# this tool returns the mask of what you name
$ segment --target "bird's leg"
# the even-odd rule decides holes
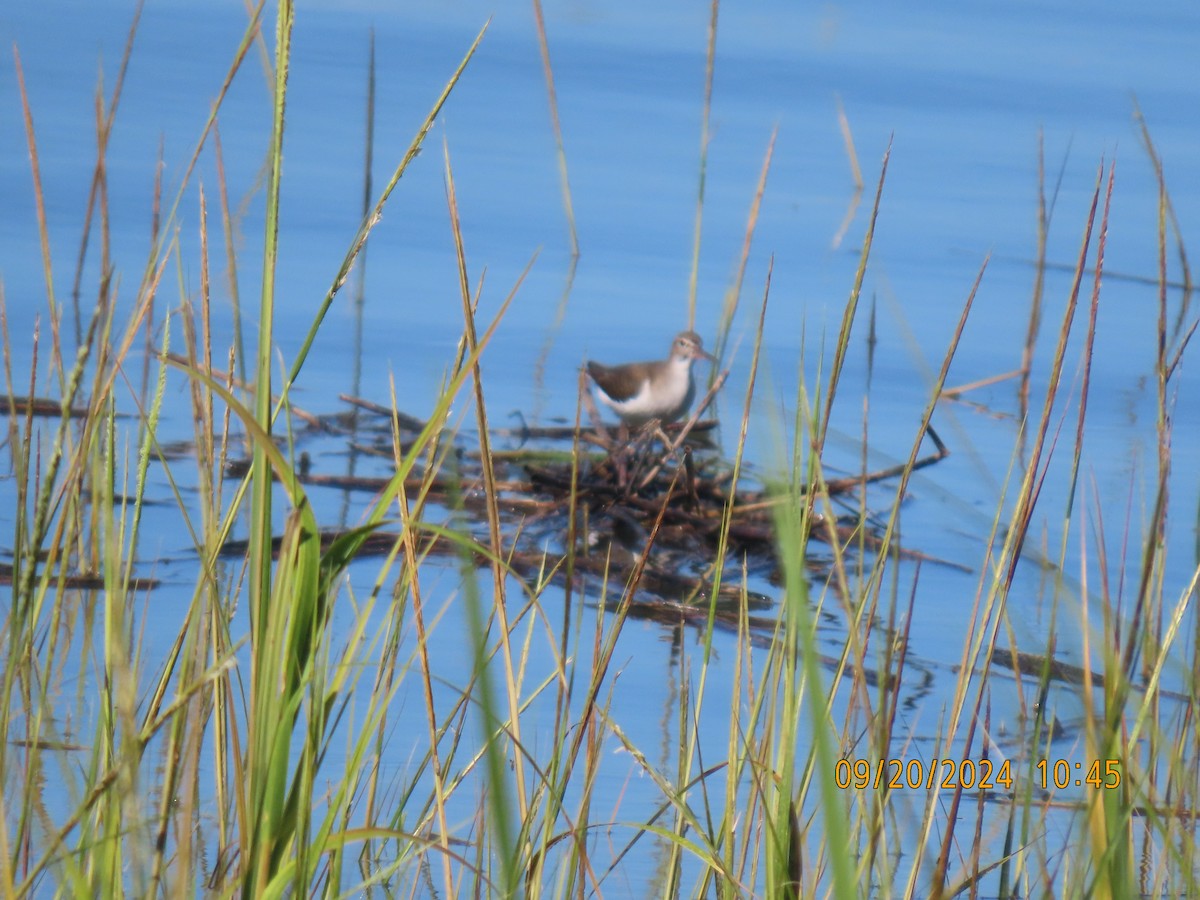
[[[633,442],[631,449],[631,460],[632,470],[630,474],[630,489],[639,479],[640,475],[646,468],[653,454],[653,441],[662,434],[662,425],[660,419],[653,419],[642,426]]]
[[[672,458],[678,465],[679,461],[678,450],[696,419],[694,415],[682,428],[679,435],[675,440],[671,440],[659,425],[657,432],[663,443],[664,451],[661,456],[639,484],[639,490],[649,486]]]
[[[623,421],[619,427],[619,432],[617,456],[617,467],[618,489],[624,491],[629,483],[629,457],[631,445],[630,438],[626,425]]]
[[[659,420],[654,420],[654,436],[658,438],[662,443],[662,444],[670,453],[672,446],[672,442],[663,429],[662,424]]]
[[[683,448],[683,461],[685,477],[685,489],[689,508],[695,510],[699,508],[699,501],[696,476],[695,465],[691,446],[685,444]]]

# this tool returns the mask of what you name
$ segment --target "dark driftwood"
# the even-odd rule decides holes
[[[49,417],[57,417],[62,415],[63,407],[61,401],[45,398],[0,395],[0,414],[15,414],[20,416]],[[88,413],[88,407],[73,407],[68,410],[68,415],[73,418],[85,417]]]
[[[649,615],[656,608],[671,621],[689,621],[687,610],[714,611],[715,619],[735,628],[743,606],[769,607],[772,599],[740,589],[742,569],[771,583],[779,583],[774,507],[784,500],[760,486],[732,488],[732,469],[709,447],[717,422],[698,420],[704,404],[687,423],[650,427],[631,435],[622,425],[587,428],[521,426],[492,431],[493,438],[517,443],[519,447],[494,451],[491,459],[501,520],[502,546],[495,549],[517,575],[533,577],[552,569],[559,578],[570,577],[591,595],[625,596],[630,614]],[[478,517],[468,529],[480,547],[489,546],[482,461],[478,452],[460,444],[433,473],[415,469],[405,482],[406,490],[440,506],[462,508]],[[358,424],[376,435],[374,444],[359,443],[353,432],[347,439],[352,454],[395,457],[390,437],[396,427],[406,442],[427,424],[419,419],[359,398],[342,399],[376,421]],[[830,523],[816,513],[809,517],[814,540],[836,541],[848,551],[882,552],[883,544],[867,523]],[[298,465],[298,480],[307,487],[380,493],[391,478],[315,472],[306,452]],[[899,476],[902,466],[826,482],[830,495],[862,490],[865,485]],[[360,553],[391,552],[400,538],[390,530],[371,534]],[[421,551],[437,554],[462,554],[462,544],[422,535]],[[722,545],[729,554],[715,604],[711,600],[714,557]],[[937,434],[929,429],[936,452],[916,461],[916,469],[933,464],[949,453]],[[345,421],[344,415],[314,417],[326,434]],[[940,562],[921,553],[893,547],[888,550],[899,557]],[[230,541],[225,553],[244,554],[244,543]],[[819,576],[825,564],[815,558],[806,563]],[[245,461],[230,461],[230,473],[242,473]],[[566,546],[567,534],[578,534],[574,548]],[[486,566],[488,557],[478,551],[474,562]],[[335,532],[318,536],[326,544],[338,536]],[[570,509],[578,516],[571,529]]]
[[[68,573],[62,576],[56,575],[52,576],[52,580],[56,585],[60,583],[60,578],[63,587],[76,590],[102,590],[107,586],[103,576],[77,573]],[[124,587],[128,590],[133,591],[151,590],[159,586],[159,579],[136,577],[128,580]],[[7,564],[0,564],[0,585],[12,585],[15,573],[13,567]]]

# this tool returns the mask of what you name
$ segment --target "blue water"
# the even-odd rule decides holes
[[[740,254],[751,200],[773,129],[779,132],[733,336],[732,374],[719,408],[727,424],[740,419],[758,305],[773,260],[763,378],[751,419],[749,459],[764,468],[772,457],[772,414],[792,415],[801,352],[809,381],[838,330],[887,147],[891,154],[871,258],[827,462],[850,473],[858,465],[864,394],[869,392],[871,465],[905,459],[948,340],[980,267],[991,256],[948,383],[967,383],[1018,367],[1034,273],[1039,134],[1044,143],[1047,191],[1055,191],[1048,259],[1073,267],[1100,165],[1117,165],[1080,497],[1115,542],[1131,518],[1131,559],[1153,494],[1156,285],[1112,278],[1112,272],[1153,279],[1157,271],[1157,182],[1134,117],[1136,100],[1163,161],[1172,205],[1187,241],[1200,214],[1200,59],[1194,49],[1200,14],[1193,4],[923,4],[919,10],[862,3],[814,4],[724,4],[720,16],[697,297],[697,328],[710,342]],[[329,412],[349,390],[386,404],[394,378],[401,409],[426,416],[455,351],[463,321],[443,177],[447,152],[455,179],[472,284],[486,273],[480,315],[489,319],[535,254],[537,258],[483,362],[491,414],[573,420],[579,362],[656,357],[686,322],[696,205],[708,9],[702,4],[548,3],[545,11],[581,254],[560,325],[555,326],[570,266],[570,246],[541,64],[529,6],[301,3],[288,98],[276,340],[285,359],[292,358],[360,222],[368,32],[374,27],[378,65],[374,189],[377,193],[481,25],[494,14],[489,33],[373,235],[367,255],[362,384],[352,384],[354,278],[334,303],[294,397],[306,409]],[[127,3],[12,4],[0,13],[0,269],[17,373],[36,317],[46,334],[47,304],[11,44],[18,45],[36,129],[59,302],[66,311],[94,151],[93,96],[98,70],[110,91],[133,7]],[[241,3],[150,3],[139,31],[108,158],[113,253],[126,306],[145,268],[155,167],[162,144],[164,195],[171,202],[245,24]],[[977,569],[1017,438],[1015,388],[1011,381],[971,396],[990,409],[943,403],[934,419],[954,455],[914,478],[903,514],[907,545]],[[239,274],[247,335],[254,336],[262,225],[261,169],[269,114],[268,86],[254,48],[221,111],[220,132],[238,230]],[[669,731],[679,668],[662,625],[631,622],[622,637],[614,710],[639,747],[656,746]],[[931,737],[980,577],[926,565],[921,573],[909,649],[946,680],[905,727]],[[1184,589],[1196,560],[1197,387],[1186,360],[1174,384],[1174,480],[1167,596]],[[163,309],[199,292],[197,188],[203,182],[213,229],[218,221],[216,164],[208,148],[174,219],[183,263],[170,265],[160,293]],[[1018,574],[1014,619],[1023,650],[1042,649],[1047,587],[1032,565]],[[1032,397],[1039,406],[1070,275],[1050,273]],[[1035,533],[1057,559],[1069,458],[1055,459]],[[186,541],[165,512],[143,552],[170,558],[177,577]],[[219,347],[233,339],[222,250],[212,241]],[[838,234],[856,195],[838,119],[839,103],[846,114],[866,186],[844,237]],[[453,606],[433,640],[452,682],[459,622]],[[1078,395],[1078,354],[1087,314],[1082,305],[1063,379]],[[654,862],[650,849],[630,855],[621,876],[645,885]],[[879,342],[868,374],[865,316],[875,306]],[[1078,664],[1078,625],[1060,634],[1059,655]],[[1067,582],[1079,580],[1079,534],[1067,539]],[[620,764],[607,802],[630,788]],[[327,522],[341,506],[341,496],[319,498]],[[343,461],[329,448],[316,465],[335,472]],[[654,798],[634,791],[622,819]],[[450,594],[457,574],[446,569],[434,581]],[[997,698],[998,715],[1015,715],[1013,698]],[[166,429],[184,437],[190,423],[169,420]],[[1074,412],[1066,412],[1063,444],[1074,431]],[[711,701],[729,686],[710,677]],[[1181,277],[1173,248],[1167,274]],[[1181,293],[1168,295],[1173,319]]]

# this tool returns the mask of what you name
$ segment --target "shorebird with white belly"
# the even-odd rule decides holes
[[[700,357],[715,363],[715,357],[703,350],[701,337],[693,331],[683,331],[675,337],[667,359],[607,366],[589,360],[586,368],[601,400],[616,412],[626,426],[636,427],[657,419],[665,425],[683,416],[691,405],[695,392],[692,370],[692,363]]]

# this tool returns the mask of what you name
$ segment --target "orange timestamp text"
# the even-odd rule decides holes
[[[839,789],[934,789],[997,790],[1012,791],[1015,781],[1010,760],[936,759],[931,760],[887,758],[875,760],[842,758],[835,763],[834,772],[835,784]],[[1086,786],[1101,789],[1119,788],[1122,779],[1120,761],[1115,759],[1094,760],[1088,763],[1059,759],[1055,760],[1041,759],[1033,766],[1035,784],[1044,790]]]

